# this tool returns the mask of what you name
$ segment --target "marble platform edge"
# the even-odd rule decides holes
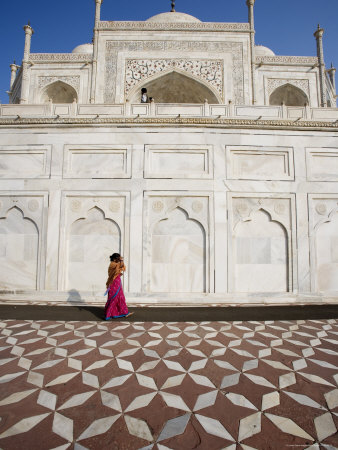
[[[338,304],[338,293],[335,292],[329,295],[306,293],[295,294],[289,293],[246,293],[230,294],[232,293],[218,294],[140,294],[130,293],[126,295],[127,304],[132,307],[152,306],[155,307],[196,307],[211,306],[215,307],[254,306],[317,305],[327,305]],[[0,304],[5,305],[15,304],[20,305],[42,305],[79,306],[83,305],[92,306],[104,306],[106,299],[104,296],[86,292],[79,292],[76,296],[71,295],[67,292],[53,291],[41,291],[37,292],[27,291],[7,291],[0,292]]]

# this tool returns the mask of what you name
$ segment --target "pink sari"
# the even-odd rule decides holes
[[[119,318],[127,316],[129,313],[126,303],[125,298],[123,291],[121,278],[119,274],[113,281],[108,288],[108,299],[105,306],[105,320],[108,320],[112,318]]]

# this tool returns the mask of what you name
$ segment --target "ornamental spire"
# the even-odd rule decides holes
[[[175,0],[172,0],[171,3],[171,12],[175,12]]]

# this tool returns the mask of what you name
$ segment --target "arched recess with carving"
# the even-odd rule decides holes
[[[33,220],[25,216],[23,211],[19,207],[15,206],[9,210],[4,218],[0,218],[0,289],[37,289],[38,274],[39,236],[38,228]]]
[[[237,292],[286,292],[290,290],[289,273],[288,263],[289,257],[289,249],[287,232],[284,226],[279,222],[272,220],[271,215],[262,208],[255,211],[246,219],[237,223],[234,232],[234,290]]]
[[[176,207],[155,223],[152,229],[151,238],[151,257],[150,280],[150,288],[151,292],[183,293],[194,292],[206,292],[206,235],[205,230],[201,223],[193,218],[189,218],[187,211],[180,207]]]
[[[96,206],[88,210],[86,217],[82,217],[76,220],[71,224],[68,235],[68,255],[66,285],[66,289],[75,289],[79,291],[96,291],[104,289],[107,276],[107,270],[109,262],[109,256],[113,251],[117,252],[121,252],[121,231],[119,226],[114,220],[105,217],[104,211],[100,208]]]
[[[41,95],[41,103],[47,103],[50,101],[55,104],[60,103],[73,103],[74,99],[77,100],[78,96],[76,91],[73,87],[68,84],[64,82],[59,80],[52,83],[48,85],[42,90]]]
[[[310,102],[308,97],[303,90],[289,83],[287,83],[274,90],[270,96],[269,101],[269,105],[277,105],[279,106],[283,104],[287,106],[299,106],[303,107]]]
[[[216,104],[223,103],[218,93],[210,86],[200,80],[193,77],[189,74],[185,73],[181,71],[173,70],[165,73],[162,72],[146,80],[143,84],[139,84],[134,88],[131,91],[128,96],[128,100],[132,103],[140,103],[141,89],[146,88],[148,92],[148,97],[152,97],[156,103],[186,103],[197,104],[204,103],[206,99],[211,104]]]
[[[316,291],[323,292],[338,291],[338,210],[334,209],[325,222],[319,223],[315,231],[315,262],[316,270],[315,274],[316,282]]]

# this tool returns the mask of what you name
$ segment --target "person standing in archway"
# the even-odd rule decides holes
[[[133,314],[129,312],[126,302],[122,286],[121,276],[126,269],[123,259],[120,254],[116,253],[110,256],[110,264],[108,270],[108,278],[106,283],[108,298],[105,307],[105,320],[117,318],[127,317]]]

